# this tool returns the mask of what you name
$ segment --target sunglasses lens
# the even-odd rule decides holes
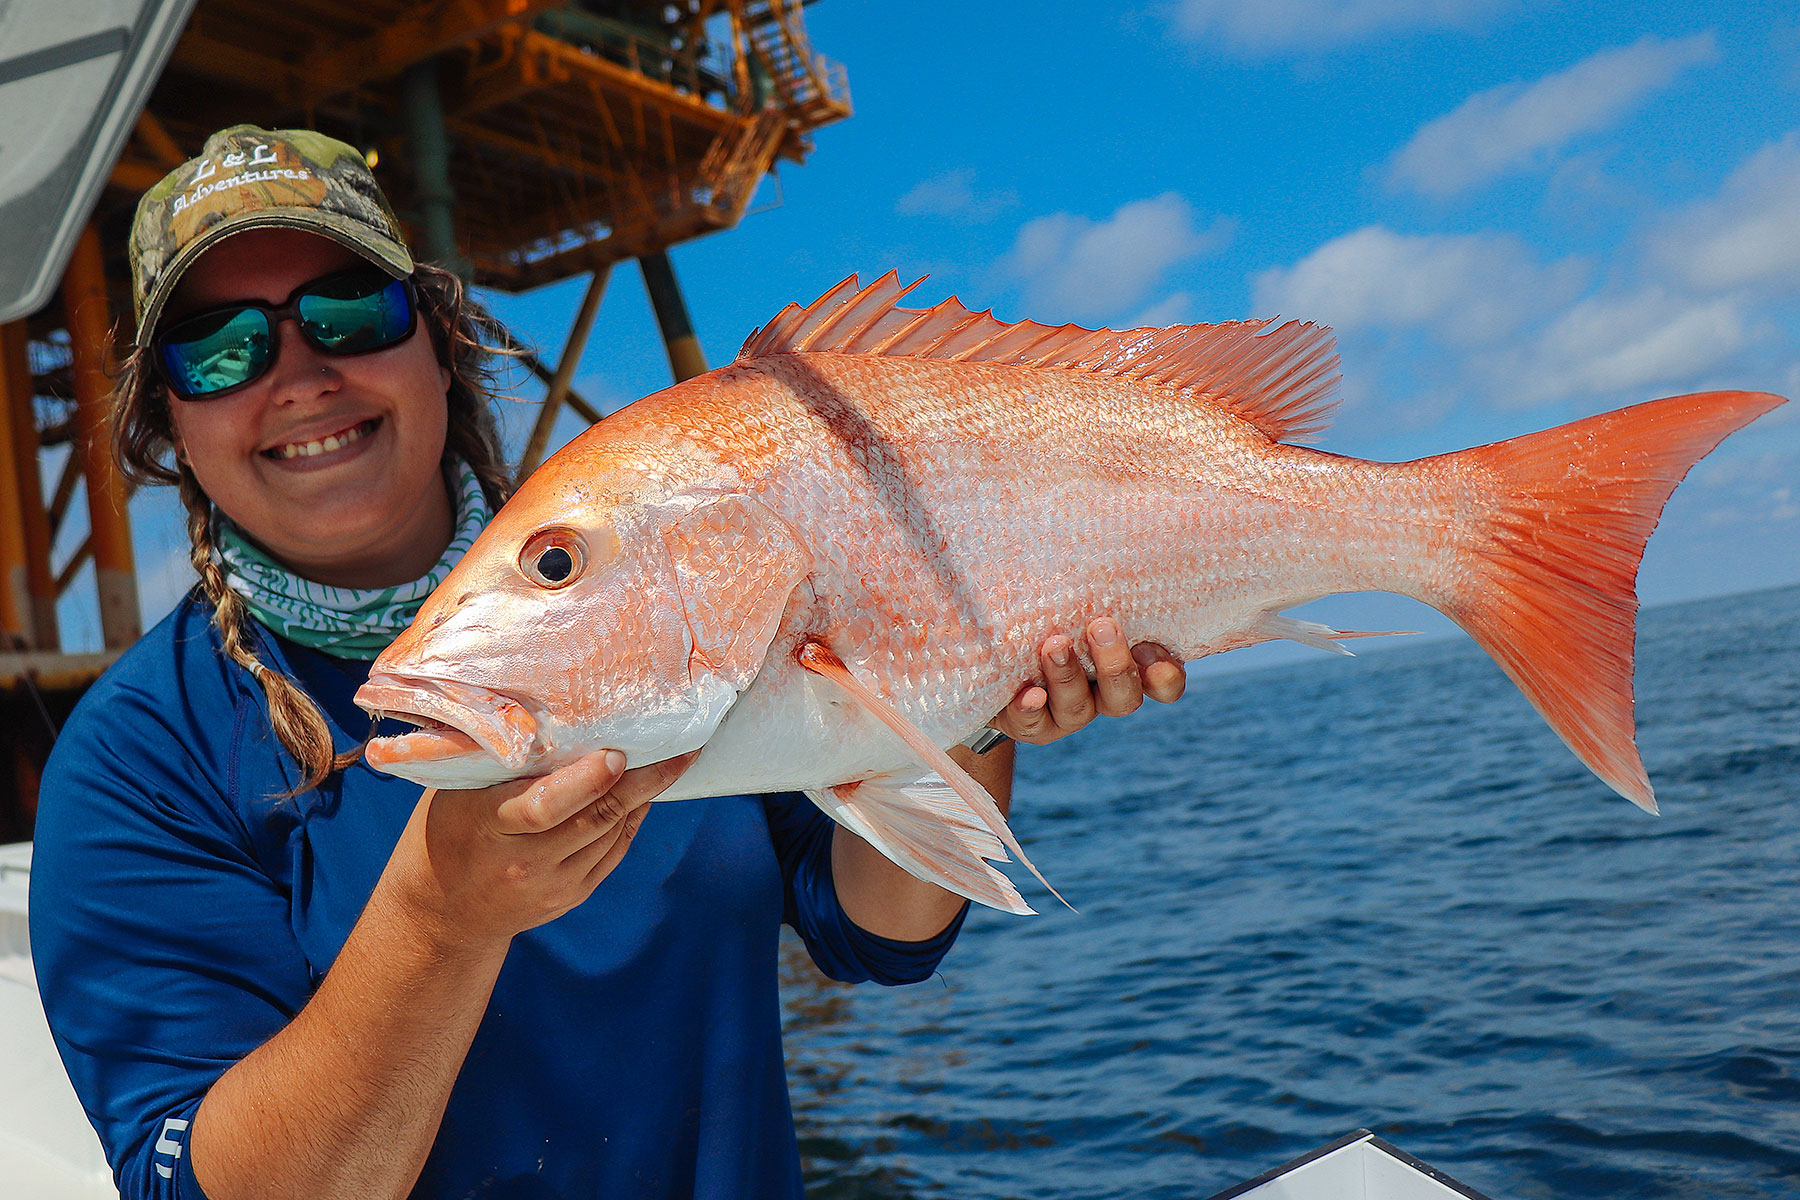
[[[238,310],[210,313],[176,325],[158,339],[157,346],[165,370],[176,391],[185,397],[197,398],[240,386],[260,376],[270,362],[271,344],[268,317],[252,307]]]
[[[205,399],[254,381],[269,369],[275,352],[273,323],[293,316],[312,345],[327,355],[349,356],[382,349],[405,340],[415,327],[414,307],[408,285],[371,266],[327,276],[298,288],[286,305],[270,308],[257,303],[205,313],[176,324],[156,339],[156,352],[176,393],[189,400]]]
[[[303,328],[314,344],[327,353],[346,355],[362,353],[391,345],[405,338],[412,330],[414,317],[410,297],[404,283],[375,270],[346,273],[318,283],[299,298],[297,308]]]

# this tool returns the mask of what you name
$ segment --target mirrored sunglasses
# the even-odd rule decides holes
[[[410,280],[395,279],[371,264],[335,273],[300,285],[280,306],[243,301],[194,314],[170,325],[154,338],[152,359],[174,395],[189,401],[214,399],[253,383],[273,368],[278,348],[277,325],[286,318],[295,321],[304,337],[318,352],[333,356],[360,355],[392,347],[408,339],[415,329],[414,298]]]

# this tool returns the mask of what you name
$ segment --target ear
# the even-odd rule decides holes
[[[812,557],[791,525],[761,503],[743,496],[729,495],[708,502],[686,514],[664,533],[694,647],[689,670],[714,674],[741,692],[759,671],[793,589],[811,572]]]

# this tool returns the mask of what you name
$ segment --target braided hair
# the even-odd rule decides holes
[[[292,678],[260,660],[246,602],[228,586],[213,537],[215,507],[186,463],[176,455],[168,394],[149,358],[148,338],[124,362],[112,400],[112,449],[124,475],[135,484],[175,484],[185,511],[191,558],[227,656],[250,673],[264,693],[274,734],[299,766],[303,777],[294,792],[314,788],[361,756],[361,746],[341,754],[335,751],[325,719],[317,704]],[[506,328],[467,294],[460,277],[434,265],[418,264],[412,277],[421,315],[438,357],[452,375],[447,397],[449,415],[444,462],[459,458],[470,466],[491,506],[499,508],[515,486],[503,454],[492,404],[495,383],[494,356],[517,353]]]

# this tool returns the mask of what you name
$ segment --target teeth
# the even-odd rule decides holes
[[[339,434],[328,436],[321,440],[315,440],[304,443],[290,443],[279,448],[277,452],[278,457],[285,460],[300,457],[311,457],[338,450],[366,436],[366,425],[359,425]]]

